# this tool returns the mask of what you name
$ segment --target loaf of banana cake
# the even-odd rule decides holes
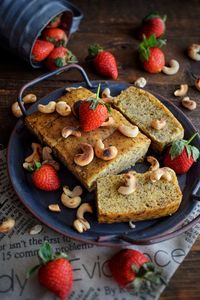
[[[150,138],[152,142],[151,147],[160,152],[169,144],[175,140],[183,138],[184,134],[184,130],[182,126],[179,122],[169,110],[154,96],[148,92],[144,90],[132,86],[121,92],[121,94],[114,98],[114,107],[120,111],[130,122],[138,126],[142,132]]]
[[[111,126],[100,127],[90,132],[85,132],[81,131],[81,136],[78,137],[72,136],[65,138],[61,134],[64,127],[79,128],[79,122],[72,112],[69,116],[62,117],[55,112],[48,114],[44,114],[40,112],[36,112],[26,117],[25,121],[28,128],[39,138],[41,142],[51,147],[54,153],[80,181],[89,191],[93,190],[95,188],[97,178],[103,177],[109,174],[117,174],[134,165],[139,160],[145,156],[150,144],[150,139],[140,132],[133,139],[122,134],[117,128],[121,125],[129,126],[133,126],[121,113],[114,109],[111,110],[111,115],[114,120],[114,124]],[[115,146],[118,152],[117,156],[111,160],[103,160],[95,156],[91,162],[88,165],[84,166],[77,165],[74,160],[75,155],[80,153],[80,143],[86,143],[94,147],[98,140],[101,140],[106,148],[111,146]],[[92,92],[84,88],[80,88],[68,92],[57,101],[63,100],[72,107],[76,101],[87,98],[92,95]]]
[[[182,193],[179,186],[175,172],[169,168],[164,168],[170,178],[161,178],[161,179],[152,181],[151,177],[155,171],[148,171],[145,173],[141,174],[134,172],[129,172],[128,176],[132,175],[132,186],[126,186],[125,182],[126,180],[127,174],[116,175],[103,177],[97,180],[97,189],[96,193],[97,197],[97,207],[98,223],[109,223],[146,220],[163,217],[175,213],[179,207],[182,199]],[[130,194],[125,194],[130,188],[134,188]],[[124,193],[119,193],[124,191]]]

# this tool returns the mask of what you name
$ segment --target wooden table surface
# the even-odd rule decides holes
[[[71,39],[68,46],[77,56],[80,64],[85,68],[91,79],[104,79],[97,75],[85,64],[84,59],[87,54],[87,49],[90,44],[94,43],[98,43],[114,53],[118,62],[119,74],[118,81],[134,82],[136,78],[143,76],[148,80],[148,85],[145,87],[150,91],[161,94],[181,108],[196,127],[199,132],[200,128],[200,93],[194,87],[194,79],[193,75],[200,75],[200,62],[195,62],[188,58],[186,48],[193,43],[200,43],[200,6],[198,0],[164,1],[127,0],[123,1],[115,0],[87,0],[83,1],[77,0],[72,1],[81,8],[85,16],[82,22],[79,30]],[[175,76],[168,76],[161,73],[154,75],[149,74],[143,71],[138,59],[137,49],[139,42],[136,37],[135,32],[142,18],[151,11],[157,11],[161,14],[167,14],[167,30],[166,32],[167,44],[163,49],[168,63],[170,59],[177,59],[180,64],[180,70]],[[0,142],[6,147],[11,132],[16,122],[10,111],[10,104],[16,100],[19,89],[23,84],[45,72],[45,69],[36,70],[31,68],[22,61],[8,52],[0,49]],[[179,268],[164,292],[159,300],[200,300],[200,239],[198,239],[187,257]],[[38,97],[45,95],[51,91],[64,85],[68,81],[77,81],[81,80],[80,75],[75,70],[70,72],[61,74],[35,87],[33,91]],[[175,98],[173,95],[174,90],[182,83],[186,83],[190,85],[188,95],[197,102],[197,109],[193,111],[188,111],[180,106],[180,99]]]

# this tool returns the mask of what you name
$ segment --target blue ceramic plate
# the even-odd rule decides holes
[[[61,204],[61,212],[57,213],[49,212],[48,205],[60,201],[61,190],[54,192],[44,192],[34,188],[31,182],[30,174],[23,169],[22,165],[25,157],[31,153],[31,143],[38,140],[28,131],[24,124],[23,120],[19,120],[11,135],[8,150],[8,169],[13,186],[17,194],[26,207],[42,222],[59,232],[74,239],[102,244],[113,245],[119,244],[127,242],[141,244],[148,244],[167,239],[178,234],[184,230],[179,229],[185,219],[195,207],[196,203],[191,196],[194,188],[195,183],[199,176],[200,172],[200,162],[195,163],[187,175],[183,175],[178,178],[183,194],[183,201],[178,211],[171,216],[155,220],[135,222],[136,227],[132,230],[127,223],[105,224],[98,224],[95,209],[95,194],[84,191],[83,198],[83,202],[90,202],[94,208],[94,214],[85,215],[91,225],[91,229],[86,232],[81,234],[77,232],[71,227],[76,214],[76,210],[66,208]],[[170,110],[182,124],[185,130],[185,139],[189,138],[196,130],[188,119],[179,109],[159,95],[156,95]],[[65,166],[62,166],[59,175],[63,184],[72,187],[81,183],[69,172]],[[101,89],[109,87],[113,96],[118,95],[122,90],[127,88],[130,84],[109,81],[101,83]],[[41,99],[39,102],[45,104],[52,100],[56,99],[64,93],[65,87],[55,91]],[[141,163],[132,168],[143,173],[148,167]],[[28,110],[28,115],[37,109],[38,102]],[[197,136],[193,144],[200,149],[200,140]],[[76,87],[81,85],[87,87],[85,83],[70,84],[70,86]],[[93,87],[96,89],[98,82],[92,82]],[[160,160],[162,158],[155,154]],[[185,229],[189,228],[188,224]]]

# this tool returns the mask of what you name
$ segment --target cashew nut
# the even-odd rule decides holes
[[[37,224],[35,225],[29,229],[29,234],[31,235],[35,235],[40,233],[43,229],[42,225],[41,224]]]
[[[2,221],[2,223],[0,225],[0,233],[6,233],[10,231],[14,228],[15,224],[15,220],[12,218],[10,217]]]
[[[118,152],[117,148],[114,146],[110,146],[106,148],[105,147],[101,139],[99,139],[96,143],[94,148],[95,150],[95,155],[99,158],[105,161],[111,160],[115,158],[117,156]]]
[[[197,78],[195,81],[195,86],[199,92],[200,90],[200,78]]]
[[[56,109],[57,113],[61,115],[62,116],[67,116],[71,113],[71,109],[69,105],[65,102],[64,101],[60,101],[56,103]]]
[[[34,166],[35,163],[41,160],[41,158],[42,148],[40,144],[36,143],[32,143],[31,146],[33,151],[32,154],[25,158],[25,162],[23,163],[23,167],[26,169],[28,169]]]
[[[200,44],[192,44],[188,49],[188,54],[190,58],[196,61],[200,61]]]
[[[77,211],[76,215],[77,219],[85,220],[84,215],[86,212],[93,213],[93,210],[90,204],[88,203],[84,203],[82,204],[81,204],[77,210]]]
[[[60,166],[58,162],[54,160],[51,154],[52,153],[52,149],[50,147],[46,146],[44,148],[43,146],[42,153],[42,157],[43,161],[42,164],[49,164],[54,167],[57,171],[60,169]]]
[[[136,178],[133,174],[129,173],[128,173],[126,174],[125,175],[125,186],[120,186],[118,190],[119,193],[123,195],[128,195],[132,193],[136,190]]]
[[[150,180],[153,182],[159,181],[162,178],[168,181],[171,181],[172,180],[172,176],[170,172],[169,173],[168,168],[164,167],[153,171],[152,172],[150,175]]]
[[[134,83],[135,86],[141,88],[145,87],[147,83],[147,80],[143,77],[139,77]]]
[[[155,171],[155,170],[159,169],[160,166],[158,161],[155,157],[151,156],[147,156],[147,160],[151,165],[149,169],[149,171]]]
[[[195,110],[197,106],[197,103],[189,98],[190,97],[184,97],[181,102],[183,106],[189,110]]]
[[[72,198],[78,196],[80,196],[83,192],[82,188],[80,187],[82,186],[75,186],[73,190],[71,191],[68,186],[64,186],[63,189],[64,193],[68,196]]]
[[[69,208],[77,208],[80,204],[81,202],[81,198],[79,196],[73,197],[72,198],[67,195],[64,193],[62,193],[61,197],[61,201],[63,205]]]
[[[64,205],[69,208],[75,208],[79,206],[81,202],[81,197],[79,197],[82,193],[83,192],[81,187],[80,186],[76,186],[72,191],[66,186],[64,186],[63,189],[64,192],[63,193],[61,196],[61,201],[63,204]]]
[[[132,126],[120,125],[118,128],[118,129],[124,136],[133,138],[137,136],[139,132],[139,130],[137,126]]]
[[[72,92],[71,91],[83,88],[84,87],[80,86],[78,87],[68,87],[64,89],[68,92]]]
[[[93,148],[90,144],[84,143],[80,143],[79,146],[83,153],[79,154],[76,154],[74,158],[74,162],[78,165],[81,166],[85,166],[87,165],[93,160],[94,156],[94,152]]]
[[[12,112],[14,116],[18,118],[22,116],[23,114],[19,105],[18,102],[14,102],[11,107]]]
[[[23,101],[25,104],[32,103],[36,102],[37,100],[37,96],[34,94],[27,94],[27,95],[23,97]]]
[[[169,62],[170,67],[168,67],[164,66],[162,70],[163,72],[164,73],[168,75],[173,75],[177,73],[179,69],[179,65],[178,61],[177,61],[173,59]]]
[[[100,127],[106,127],[113,126],[115,123],[115,119],[114,121],[113,117],[109,117],[107,121],[103,122]]]
[[[102,99],[105,103],[112,103],[113,101],[113,97],[111,96],[111,92],[109,88],[105,88],[102,93],[101,95]]]
[[[163,118],[159,119],[156,119],[152,120],[151,125],[151,127],[157,130],[159,130],[163,129],[166,125],[166,120]]]
[[[109,88],[105,88],[102,92],[101,97],[104,98],[112,98],[110,89]]]
[[[175,90],[174,95],[177,96],[185,96],[187,94],[188,90],[188,85],[186,84],[181,84],[180,87],[180,89]]]
[[[85,220],[81,219],[76,219],[73,223],[73,227],[80,233],[81,233],[88,230],[89,228],[90,230],[90,225],[88,221],[84,219]]]
[[[48,207],[50,211],[55,212],[60,212],[61,210],[58,204],[50,204]]]
[[[55,111],[56,107],[56,103],[55,101],[51,101],[46,105],[39,104],[38,107],[38,111],[40,111],[40,112],[48,114],[49,113],[53,113]]]
[[[71,135],[79,138],[80,136],[81,138],[81,133],[77,128],[71,127],[65,127],[62,129],[62,133],[61,134],[63,138],[67,138]]]

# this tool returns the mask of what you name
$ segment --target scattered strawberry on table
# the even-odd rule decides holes
[[[45,29],[42,34],[42,38],[47,41],[52,43],[56,46],[54,47],[58,47],[62,46],[65,47],[67,43],[67,36],[63,30],[59,28],[47,28],[49,29]]]
[[[160,73],[165,65],[165,57],[163,52],[160,48],[164,45],[166,41],[164,40],[158,39],[153,35],[152,35],[148,38],[144,38],[142,42],[140,43],[139,47],[139,51],[140,59],[143,65],[143,67],[147,72],[152,73]]]
[[[86,100],[81,102],[79,106],[79,117],[81,129],[84,131],[91,131],[96,129],[100,127],[103,122],[108,118],[108,115],[109,105],[101,100],[99,97],[100,89],[100,84],[98,87],[97,93],[95,98],[91,97]]]
[[[45,242],[40,248],[38,252],[38,256],[41,263],[33,268],[29,271],[29,276],[33,273],[38,269],[39,269],[38,273],[38,277],[39,283],[48,289],[55,294],[62,300],[66,300],[70,293],[73,285],[73,270],[71,265],[65,253],[57,253],[53,254],[53,249],[49,243]]]
[[[167,16],[165,14],[162,18],[158,13],[152,13],[148,15],[143,19],[141,26],[139,30],[139,38],[142,40],[144,36],[147,38],[154,34],[157,39],[165,33],[165,24]]]
[[[187,141],[188,140],[182,140],[174,141],[170,147],[167,150],[164,160],[164,165],[171,168],[178,174],[183,174],[187,172],[193,164],[199,157],[200,152],[199,151],[195,146],[190,145],[190,144],[195,137],[196,137],[198,133],[194,133],[191,138]]]
[[[130,293],[134,295],[142,295],[149,292],[149,291],[154,290],[160,286],[160,285],[165,284],[165,281],[161,274],[161,270],[156,267],[153,263],[149,261],[149,258],[142,253],[138,251],[130,249],[123,249],[116,254],[110,259],[109,263],[109,267],[113,277],[119,285],[119,286],[123,288],[127,288]]]
[[[46,66],[47,66],[49,70],[54,70],[59,68],[69,63],[75,63],[77,62],[77,58],[75,57],[71,51],[64,47],[57,47],[51,52],[47,58],[46,62]]]
[[[36,163],[35,164],[36,170],[33,172],[32,177],[32,181],[35,187],[42,190],[47,191],[54,191],[60,188],[60,180],[58,176],[57,172],[54,167],[48,164],[44,164],[42,165],[38,162]]]
[[[32,50],[32,59],[36,62],[40,62],[46,59],[51,52],[53,51],[54,47],[54,46],[51,42],[47,41],[39,40],[38,38],[35,43]]]
[[[114,56],[111,52],[104,50],[101,46],[97,45],[93,45],[89,47],[88,51],[89,55],[87,56],[86,61],[91,62],[95,69],[96,69],[97,73],[108,78],[110,78],[114,80],[116,80],[118,76],[118,72],[116,60]]]

